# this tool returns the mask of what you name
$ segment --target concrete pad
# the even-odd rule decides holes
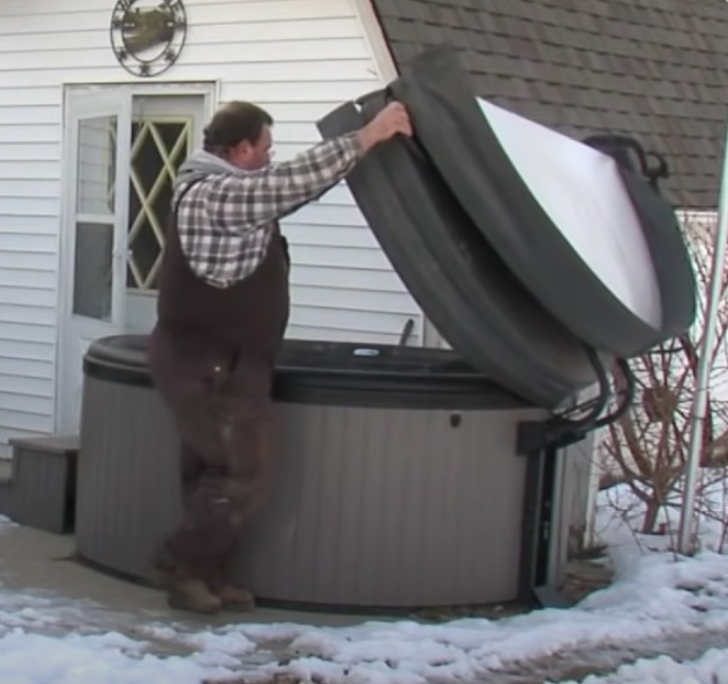
[[[194,630],[240,623],[278,623],[282,622],[321,626],[343,626],[357,624],[367,620],[367,616],[297,612],[260,608],[246,614],[224,613],[214,616],[197,616],[168,609],[163,592],[111,576],[82,564],[76,559],[74,537],[60,536],[20,526],[5,526],[0,533],[0,582],[4,588],[30,594],[52,594],[62,598],[96,604],[96,618],[107,624],[113,615],[113,622],[133,624],[142,621],[166,622]]]

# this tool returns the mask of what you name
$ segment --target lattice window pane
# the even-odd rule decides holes
[[[190,121],[175,121],[147,119],[133,123],[132,134],[130,207],[130,221],[128,241],[129,249],[127,284],[129,288],[148,291],[156,289],[164,242],[165,225],[171,202],[172,184],[180,165],[189,153],[192,129]]]

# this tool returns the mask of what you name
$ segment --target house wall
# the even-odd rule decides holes
[[[14,435],[53,431],[58,315],[59,255],[63,84],[219,81],[219,104],[234,99],[254,100],[269,109],[278,122],[275,129],[277,159],[285,159],[319,139],[314,121],[341,101],[381,85],[383,64],[371,56],[382,52],[376,36],[366,35],[363,21],[371,28],[371,19],[354,0],[191,0],[185,3],[188,19],[187,43],[176,66],[155,79],[134,79],[117,62],[110,46],[109,27],[114,0],[0,0],[0,446]],[[384,256],[345,187],[339,186],[318,202],[302,210],[283,224],[293,250],[291,337],[395,343],[408,318],[415,319],[414,343],[421,341],[422,314]]]

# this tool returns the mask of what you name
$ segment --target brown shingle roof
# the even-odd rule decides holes
[[[647,149],[665,153],[673,176],[665,185],[671,199],[684,207],[711,209],[717,207],[728,104],[728,1],[718,0],[373,0],[392,54],[399,68],[425,47],[447,41],[459,49],[480,96],[578,139],[597,132],[623,133],[635,136]]]

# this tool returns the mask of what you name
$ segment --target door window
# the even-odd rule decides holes
[[[165,240],[165,226],[172,199],[172,184],[181,164],[190,152],[193,134],[193,120],[189,118],[170,118],[150,116],[135,120],[132,126],[132,140],[130,177],[127,287],[131,290],[146,292],[156,290]]]
[[[78,175],[76,188],[74,272],[72,314],[110,322],[112,314],[114,237],[116,216],[115,201],[117,115],[109,115],[82,119],[78,121],[77,145]]]

